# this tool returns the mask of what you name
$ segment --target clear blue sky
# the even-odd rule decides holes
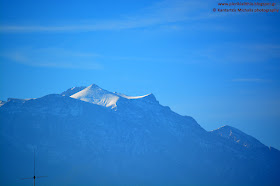
[[[0,99],[5,101],[8,97],[23,98],[36,98],[52,93],[59,93],[73,86],[89,85],[94,83],[107,90],[120,92],[130,95],[140,95],[153,92],[161,104],[170,106],[172,110],[184,115],[189,115],[195,118],[201,126],[209,131],[224,125],[234,126],[255,137],[267,145],[280,148],[280,13],[230,13],[212,12],[213,8],[220,8],[215,0],[209,1],[195,0],[191,1],[177,0],[165,0],[161,1],[149,0],[133,1],[129,0],[75,1],[58,1],[54,0],[42,1],[0,0]],[[272,1],[278,3],[273,7],[264,7],[279,9],[280,1]]]

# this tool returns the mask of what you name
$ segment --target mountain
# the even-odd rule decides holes
[[[69,89],[61,94],[51,94],[40,98],[30,99],[9,99],[0,108],[1,179],[1,185],[13,184],[18,185],[28,185],[32,183],[25,180],[18,180],[17,178],[33,176],[33,149],[36,148],[36,175],[48,175],[48,178],[35,180],[39,183],[49,185],[67,185],[71,184],[82,185],[105,184],[147,184],[151,185],[166,184],[205,184],[209,185],[226,184],[265,185],[270,184],[279,185],[280,181],[278,174],[280,170],[280,152],[276,149],[267,147],[254,138],[230,126],[225,126],[211,132],[205,131],[191,116],[182,116],[174,112],[168,106],[162,106],[153,94],[142,96],[131,97],[126,95],[105,90],[93,84],[88,87]]]
[[[259,141],[253,137],[248,135],[237,129],[233,127],[229,126],[226,125],[215,130],[211,131],[211,133],[215,134],[227,139],[247,148],[265,148],[266,146]]]

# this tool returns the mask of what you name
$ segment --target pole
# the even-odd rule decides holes
[[[35,186],[35,147],[34,149],[34,186]]]
[[[36,155],[35,150],[35,146],[34,149],[34,176],[32,177],[26,178],[22,178],[22,180],[25,179],[34,179],[34,186],[35,186],[35,178],[36,180],[35,171],[35,153]],[[49,177],[47,176],[37,176],[37,178],[45,177]]]

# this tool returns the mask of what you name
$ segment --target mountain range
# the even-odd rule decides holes
[[[87,87],[73,87],[60,94],[50,94],[40,98],[26,99],[20,99],[10,98],[6,101],[0,101],[0,109],[1,179],[0,184],[30,185],[32,180],[20,180],[21,177],[33,177],[33,154],[34,148],[36,155],[36,175],[47,175],[47,178],[36,179],[37,184],[48,185],[67,185],[71,184],[82,185],[105,184],[150,184],[154,185],[163,184],[234,185],[238,184],[251,185],[280,185],[280,151],[272,147],[268,147],[253,137],[231,126],[224,126],[212,131],[205,131],[192,117],[180,115],[174,112],[167,106],[162,106],[153,94],[149,94],[142,96],[129,96],[119,93],[107,91],[94,84]]]

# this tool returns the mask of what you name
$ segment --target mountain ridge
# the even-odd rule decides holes
[[[104,89],[95,84],[92,84],[87,87],[85,86],[72,87],[59,94],[49,94],[40,98],[24,99],[10,98],[6,101],[0,101],[0,107],[7,103],[16,102],[17,104],[21,103],[25,103],[26,101],[40,99],[50,97],[64,96],[83,101],[97,105],[104,106],[114,110],[118,110],[116,109],[118,100],[120,104],[127,104],[127,102],[136,102],[136,104],[140,104],[136,101],[140,100],[148,103],[148,104],[152,103],[159,104],[159,103],[153,93],[151,93],[141,96],[128,96],[121,93],[111,92]],[[228,125],[224,125],[219,128],[207,132],[209,132],[235,142],[239,144],[240,139],[236,136],[231,136],[231,131],[241,134],[243,138],[247,137],[254,141],[258,144],[253,145],[253,147],[257,146],[258,147],[268,147],[257,140],[257,139],[239,130],[234,127]],[[97,99],[95,98],[96,94],[91,95],[91,93],[88,93],[90,98],[89,101],[82,97],[82,96],[87,97],[82,93],[89,91],[93,91],[97,91],[101,94],[97,94]],[[119,96],[114,98],[116,99],[110,100],[109,96],[109,100],[104,100],[103,94],[108,94],[114,96]],[[250,149],[251,145],[247,146],[246,144],[243,144],[243,146]],[[171,109],[167,106],[161,106],[169,110]],[[188,116],[183,116],[185,117],[194,119]],[[226,137],[225,132],[228,132],[227,136]],[[108,99],[105,95],[105,99]],[[95,99],[95,101],[90,100]]]
[[[84,86],[74,87],[70,88],[63,92],[59,94],[49,94],[40,98],[24,99],[10,98],[6,101],[1,101],[0,106],[2,106],[8,103],[15,102],[16,104],[23,103],[30,100],[43,99],[50,97],[64,96],[83,101],[97,105],[104,106],[117,111],[117,101],[122,107],[126,107],[127,102],[136,102],[136,105],[139,104],[138,100],[143,101],[149,105],[151,103],[155,104],[159,104],[159,103],[153,93],[148,94],[141,96],[128,96],[121,93],[111,92],[104,89],[95,84],[91,84],[89,87]],[[240,133],[243,138],[249,138],[249,142],[253,140],[256,144],[252,147],[268,147],[257,140],[257,139],[231,126],[226,125],[208,132],[222,137],[235,142],[249,149],[253,145],[249,145],[238,143],[241,141],[239,140],[248,142],[244,139],[243,140],[239,139],[240,135],[236,136],[231,135],[233,130],[235,134]],[[89,91],[98,91],[98,94],[94,94],[88,93],[90,98],[91,99],[87,100],[82,96],[87,97],[82,93]],[[112,100],[105,96],[105,100],[104,99],[103,94],[108,94],[116,97]],[[169,110],[171,109],[167,106],[165,106],[159,105]],[[183,116],[185,117],[194,119],[188,116]],[[95,102],[91,100],[95,98]],[[96,100],[96,95],[98,96]],[[197,122],[194,120],[195,124]],[[228,133],[225,135],[226,131]],[[134,108],[129,110],[136,109]],[[110,100],[106,100],[106,98]],[[148,105],[144,105],[144,107]],[[121,105],[124,104],[125,106]],[[81,94],[81,96],[78,95]]]
[[[277,173],[280,166],[280,152],[273,148],[249,148],[237,142],[237,137],[241,137],[242,142],[250,136],[241,131],[227,126],[208,133],[191,116],[182,116],[173,111],[169,107],[161,105],[152,93],[145,96],[136,96],[137,99],[129,99],[116,93],[104,90],[96,86],[90,86],[72,94],[76,97],[59,94],[50,94],[37,99],[21,100],[11,99],[0,107],[0,127],[1,149],[6,149],[0,159],[3,166],[0,176],[3,184],[13,183],[11,175],[19,176],[24,173],[26,165],[20,160],[28,158],[30,151],[30,146],[40,147],[40,161],[47,160],[48,163],[43,166],[54,179],[45,182],[50,185],[66,184],[64,179],[55,175],[62,175],[72,184],[81,184],[85,180],[92,184],[131,184],[135,183],[152,184],[245,184],[249,185],[262,184],[276,184],[280,183]],[[107,94],[117,96],[116,107],[106,105],[110,99]],[[84,102],[83,98],[89,98]]]

